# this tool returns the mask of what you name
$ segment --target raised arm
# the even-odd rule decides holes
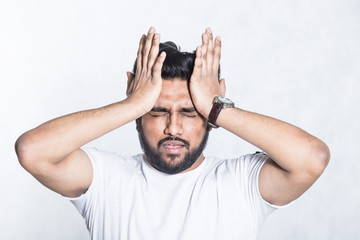
[[[217,124],[266,152],[271,158],[265,164],[260,172],[259,181],[260,192],[263,198],[272,204],[281,205],[288,203],[297,198],[309,188],[323,172],[329,161],[330,155],[329,150],[325,143],[301,129],[285,122],[269,117],[237,108],[228,108],[222,110],[217,119]],[[202,37],[202,46],[197,49],[194,70],[190,85],[191,96],[197,109],[204,117],[208,117],[212,106],[212,102],[215,96],[223,96],[225,92],[225,87],[223,79],[218,82],[217,73],[219,66],[221,43],[220,39],[216,38],[213,44],[213,37],[211,32],[208,28]]]
[[[91,163],[88,157],[79,147],[129,122],[134,120],[148,112],[154,105],[161,91],[162,80],[161,79],[161,70],[163,62],[165,58],[165,54],[161,54],[158,58],[160,35],[156,33],[154,28],[150,28],[148,34],[141,37],[137,57],[137,73],[135,77],[128,73],[129,79],[127,93],[128,97],[124,100],[100,108],[74,113],[51,120],[21,135],[16,142],[15,148],[19,161],[23,167],[45,186],[65,196],[72,197],[78,196],[85,192],[90,185],[92,180],[92,168]]]

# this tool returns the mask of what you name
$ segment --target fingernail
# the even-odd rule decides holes
[[[219,41],[221,41],[221,40],[220,36],[218,36],[215,38]]]
[[[149,32],[150,33],[154,33],[154,31],[155,31],[153,27],[150,27]]]
[[[158,39],[160,36],[157,32],[154,36],[154,39]]]
[[[207,29],[206,27],[206,31],[209,33],[212,33],[211,28],[209,27]]]
[[[166,54],[165,50],[164,52],[163,50],[160,55],[161,56],[165,56]]]
[[[208,35],[207,34],[203,34],[204,39],[207,40],[208,40]]]

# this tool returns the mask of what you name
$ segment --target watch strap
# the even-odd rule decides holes
[[[216,101],[215,101],[209,115],[208,119],[208,123],[211,127],[216,128],[220,127],[216,124],[216,121],[220,113],[223,108],[223,105],[220,103]]]

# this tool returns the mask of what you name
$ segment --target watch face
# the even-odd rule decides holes
[[[218,99],[220,102],[227,104],[233,104],[233,102],[229,99],[228,98],[219,96]]]
[[[223,106],[224,107],[234,107],[234,102],[231,100],[225,97],[218,96],[217,99],[216,97],[217,102],[221,103]]]

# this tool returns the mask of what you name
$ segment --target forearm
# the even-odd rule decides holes
[[[68,155],[85,144],[133,120],[145,113],[135,104],[128,100],[124,100],[107,106],[95,109],[78,112],[63,116],[49,121],[23,134],[17,141],[16,148],[20,161],[25,159],[29,160],[45,160],[55,163],[60,161]]]
[[[289,172],[293,172],[301,169],[314,163],[314,159],[319,160],[328,159],[328,148],[322,141],[299,128],[292,125],[276,119],[255,113],[250,112],[236,108],[223,110],[220,114],[217,120],[217,124],[235,134],[243,139],[265,151],[280,167]]]

